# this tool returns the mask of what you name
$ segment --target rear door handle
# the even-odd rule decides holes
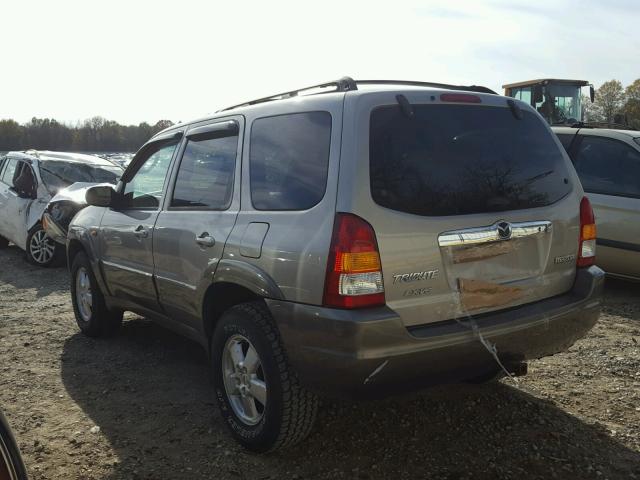
[[[134,235],[138,238],[147,238],[148,236],[148,231],[143,225],[139,225],[134,231]]]
[[[207,247],[211,247],[215,245],[215,239],[211,236],[210,236],[208,232],[203,232],[203,233],[196,237],[195,240],[199,245]]]

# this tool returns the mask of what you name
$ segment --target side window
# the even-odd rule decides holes
[[[7,160],[7,165],[3,172],[2,177],[2,181],[6,184],[12,187],[14,186],[14,179],[18,165],[18,160],[13,158]]]
[[[163,195],[163,186],[171,161],[172,155],[178,143],[174,143],[169,145],[162,145],[150,155],[134,175],[132,179],[124,187],[122,208],[129,209],[158,209]]]
[[[514,88],[512,91],[512,95],[517,99],[521,100],[530,105],[531,103],[531,87],[526,87],[524,88]]]
[[[331,115],[327,112],[307,112],[262,118],[254,121],[251,129],[250,150],[250,180],[252,204],[258,210],[304,210],[313,207],[323,198],[326,187],[328,167],[331,129]]]
[[[602,137],[584,136],[576,156],[575,166],[584,188],[587,192],[640,198],[640,153],[623,142]]]
[[[24,198],[36,198],[37,194],[37,183],[35,175],[31,166],[23,161],[19,161],[16,169],[14,173],[13,185],[17,193]]]
[[[218,210],[225,210],[230,206],[232,197],[238,140],[238,135],[214,138],[198,137],[188,139],[179,167],[170,207],[185,208],[194,208]]]
[[[557,135],[565,150],[568,152],[572,142],[575,136],[575,134],[557,134]]]

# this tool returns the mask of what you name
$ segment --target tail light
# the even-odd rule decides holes
[[[371,225],[356,215],[343,213],[337,213],[335,220],[326,274],[323,304],[326,306],[351,309],[384,305],[385,300],[380,258],[375,233]]]
[[[579,267],[585,267],[593,265],[595,261],[596,245],[596,232],[595,217],[590,203],[587,197],[583,197],[580,206],[580,235],[577,265]]]

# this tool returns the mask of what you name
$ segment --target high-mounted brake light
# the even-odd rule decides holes
[[[580,234],[578,255],[577,262],[577,267],[587,267],[595,264],[596,244],[596,230],[595,217],[590,202],[587,197],[583,197],[580,204]]]
[[[472,94],[456,93],[446,93],[440,95],[440,100],[443,102],[468,103],[481,103],[481,98],[477,96]]]
[[[327,306],[347,309],[377,306],[385,304],[385,299],[380,258],[375,233],[371,225],[356,215],[344,213],[337,213],[335,220],[327,267],[323,304]]]

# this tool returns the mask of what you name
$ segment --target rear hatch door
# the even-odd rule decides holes
[[[439,95],[431,95],[425,101],[408,94],[411,112],[397,104],[381,105],[369,109],[369,191],[372,204],[358,212],[373,225],[379,242],[387,304],[400,314],[406,326],[417,325],[504,309],[560,294],[569,290],[574,282],[579,224],[579,195],[574,191],[575,175],[558,142],[540,117],[522,104],[522,110],[514,112],[503,97],[483,95],[469,97],[473,103],[444,102]]]

